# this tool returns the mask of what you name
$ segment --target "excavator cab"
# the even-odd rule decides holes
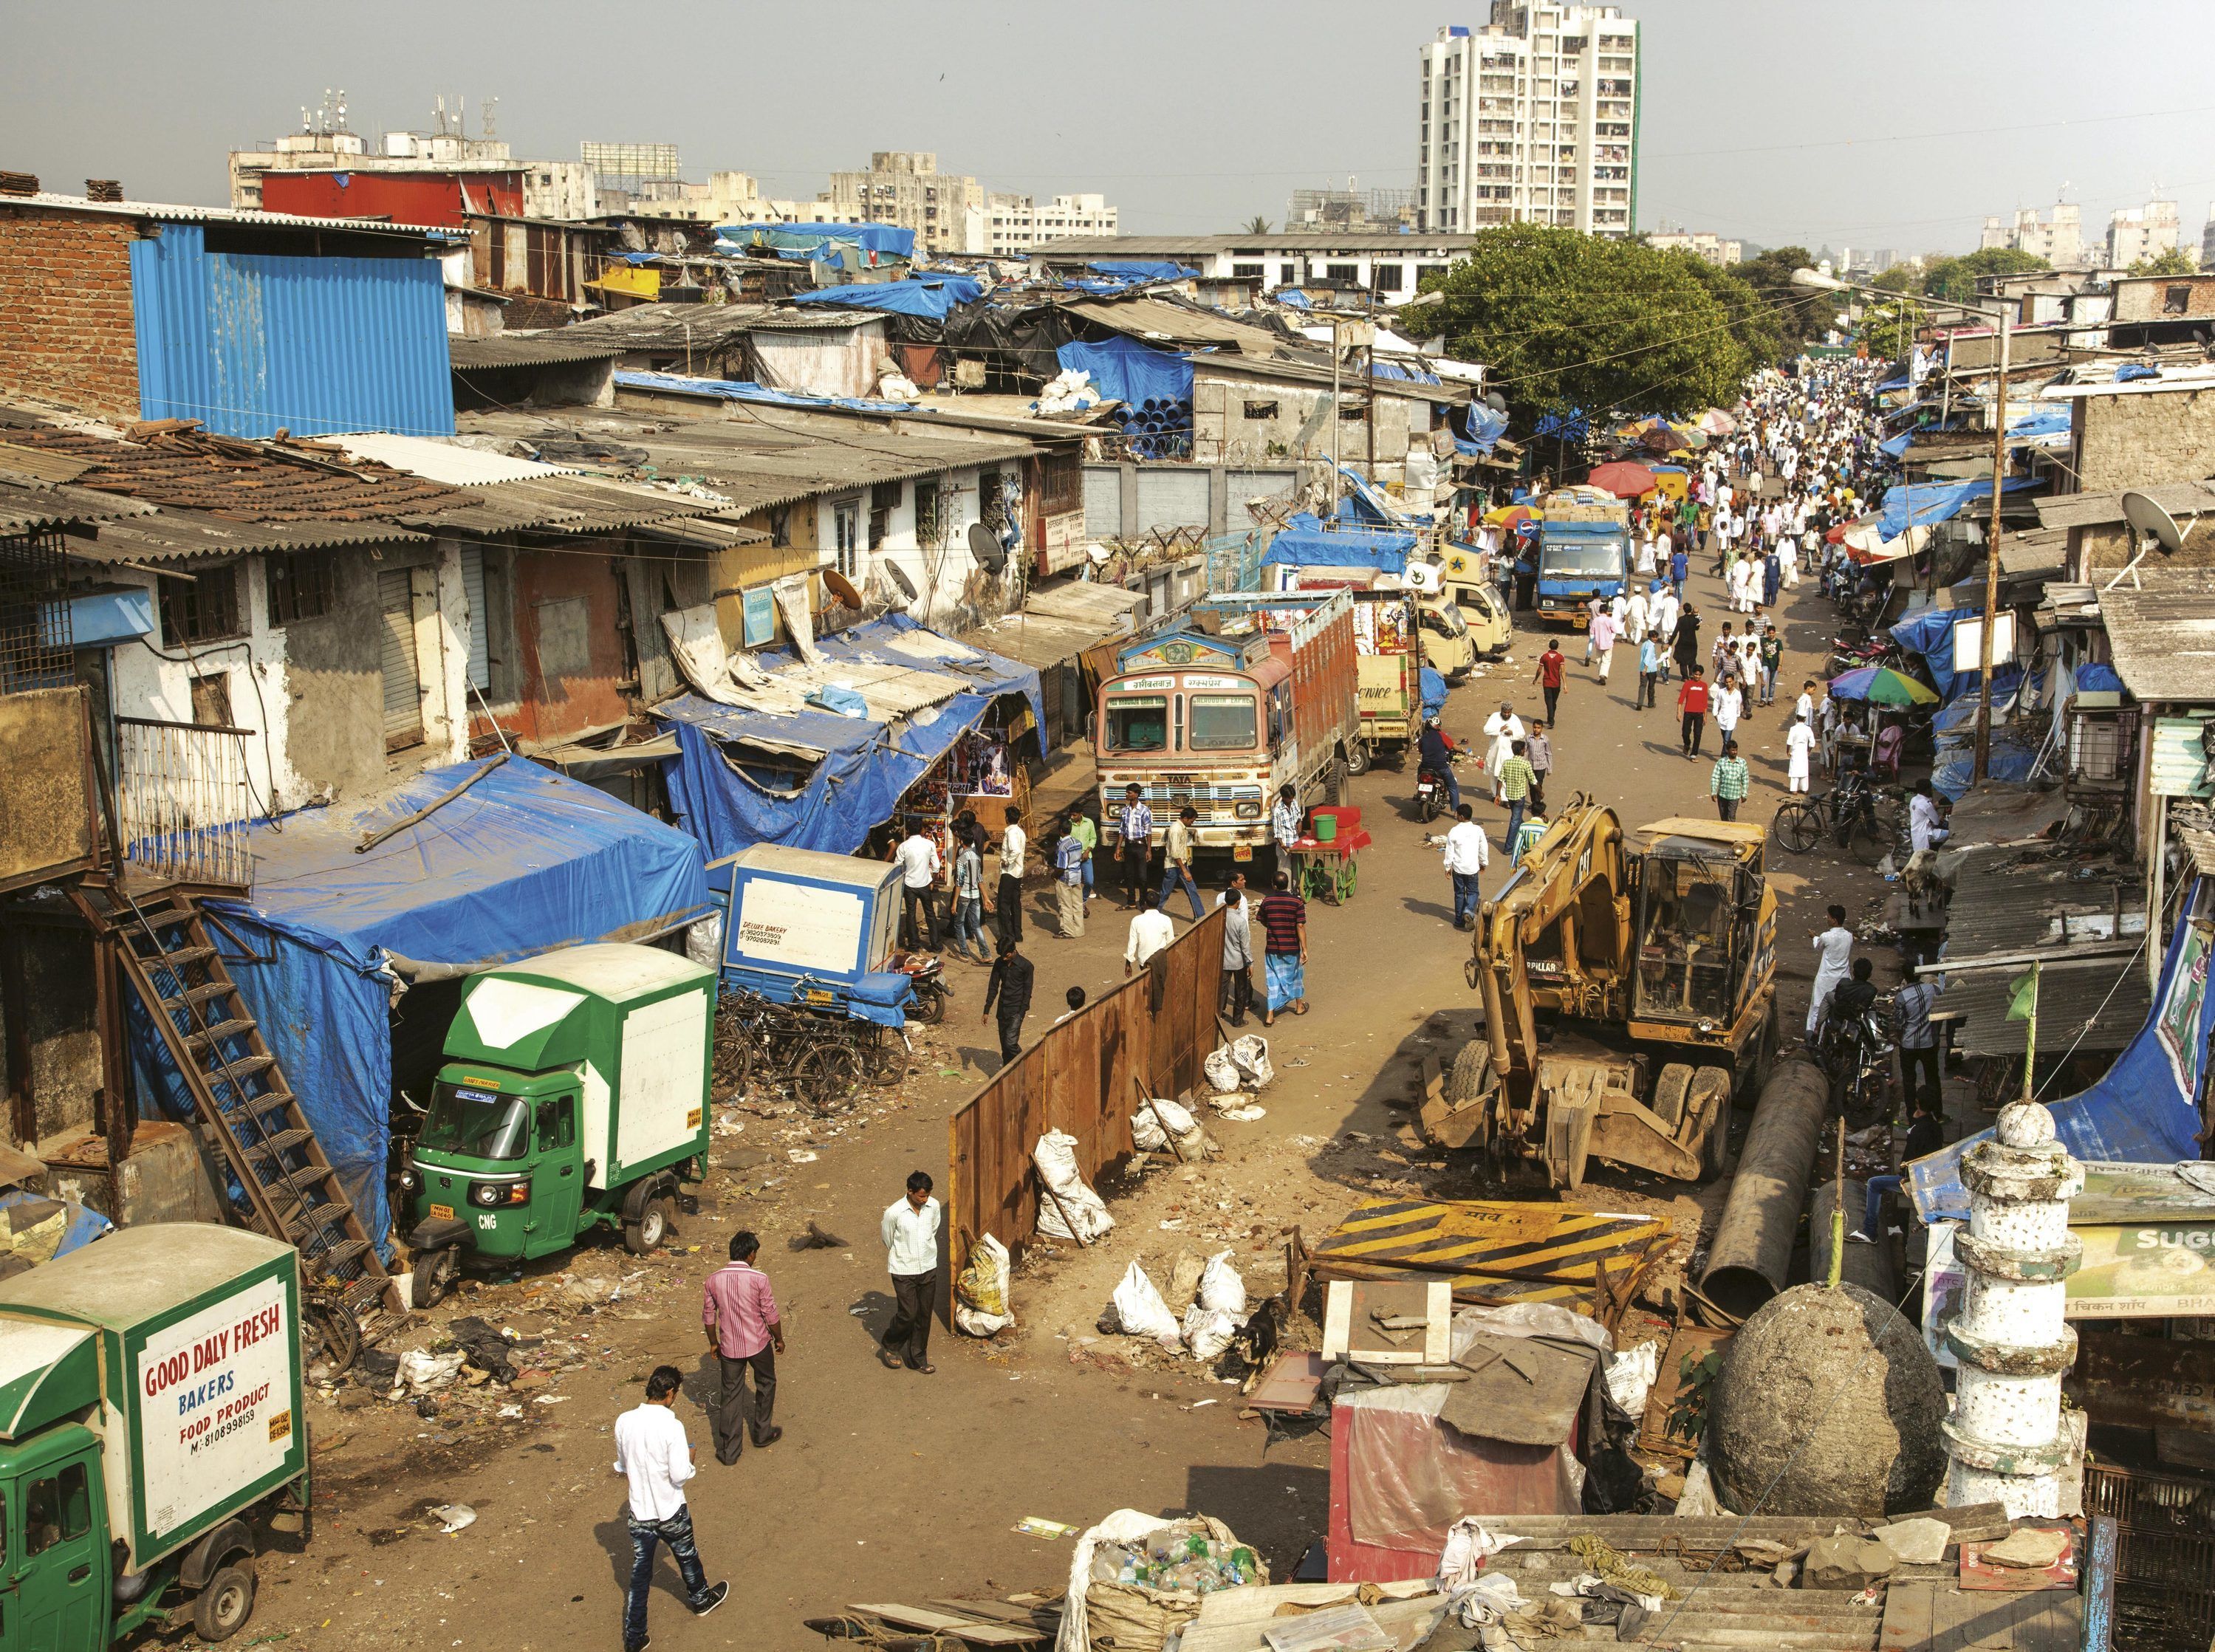
[[[1730,1019],[1746,961],[1754,952],[1752,928],[1759,914],[1759,873],[1739,863],[1721,845],[1680,838],[1665,839],[1645,856],[1641,865],[1632,1015],[1639,1020],[1720,1023]]]

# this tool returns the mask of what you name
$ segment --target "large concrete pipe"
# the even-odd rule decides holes
[[[1828,1080],[1813,1063],[1797,1059],[1781,1063],[1761,1093],[1699,1283],[1699,1291],[1717,1307],[1740,1320],[1749,1316],[1783,1289],[1828,1102]],[[1714,1318],[1695,1301],[1695,1308],[1708,1320]]]
[[[1871,1244],[1846,1242],[1842,1248],[1841,1281],[1859,1286],[1887,1302],[1897,1302],[1899,1293],[1889,1241],[1879,1233]],[[1832,1241],[1832,1210],[1839,1201],[1836,1179],[1820,1180],[1808,1200],[1810,1281],[1819,1285],[1828,1281]],[[1844,1183],[1844,1232],[1850,1233],[1859,1227],[1865,1209],[1866,1183],[1849,1178]]]

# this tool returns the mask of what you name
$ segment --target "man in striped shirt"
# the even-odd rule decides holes
[[[1148,875],[1154,816],[1144,800],[1142,788],[1135,783],[1126,786],[1125,801],[1118,813],[1119,843],[1116,854],[1123,874],[1125,890],[1124,910],[1133,910],[1146,904]]]
[[[1739,745],[1734,740],[1725,740],[1721,753],[1711,772],[1710,792],[1717,808],[1720,820],[1734,821],[1739,806],[1750,789],[1750,771],[1747,765],[1739,755]]]

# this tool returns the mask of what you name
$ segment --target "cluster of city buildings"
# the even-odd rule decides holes
[[[2102,268],[2126,272],[2136,264],[2181,250],[2200,264],[2215,261],[2215,206],[2197,246],[2185,243],[2177,201],[2155,199],[2141,206],[2118,207],[2112,212],[2103,237],[2087,240],[2079,205],[2060,201],[2044,213],[2035,207],[2018,209],[2009,218],[1991,214],[1985,220],[1979,242],[1981,249],[2010,249],[2041,258],[2056,269]]]

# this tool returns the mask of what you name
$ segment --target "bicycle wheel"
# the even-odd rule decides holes
[[[1821,805],[1812,802],[1787,802],[1778,808],[1773,821],[1772,831],[1782,845],[1796,855],[1808,852],[1819,842],[1823,833],[1824,823]]]
[[[880,1028],[873,1029],[871,1035],[859,1037],[853,1046],[859,1073],[864,1081],[875,1087],[897,1082],[905,1075],[906,1048],[899,1038]]]
[[[801,1051],[793,1063],[789,1077],[795,1098],[810,1107],[819,1117],[830,1115],[840,1102],[850,1098],[860,1081],[859,1066],[852,1046],[827,1041],[814,1044]]]

